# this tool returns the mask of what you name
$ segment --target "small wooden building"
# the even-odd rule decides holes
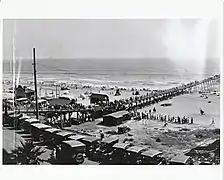
[[[15,98],[17,99],[22,98],[26,98],[26,96],[24,88],[20,85],[16,88],[15,93]]]
[[[124,121],[130,119],[130,113],[127,111],[119,111],[114,113],[108,114],[103,116],[103,123],[106,125],[113,126],[121,124]]]
[[[90,103],[93,104],[101,102],[106,102],[104,101],[108,102],[109,100],[109,99],[108,95],[104,94],[102,94],[92,93],[90,96]]]
[[[34,97],[34,90],[30,89],[26,87],[22,87],[20,84],[15,90],[15,97],[16,99],[23,98],[27,98],[30,99],[33,95]]]

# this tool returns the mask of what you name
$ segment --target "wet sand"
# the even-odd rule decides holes
[[[200,125],[207,126],[211,124],[212,118],[214,118],[215,122],[215,126],[216,128],[220,128],[220,96],[213,94],[208,95],[208,97],[206,100],[204,97],[200,97],[201,95],[197,93],[193,94],[187,94],[173,98],[174,99],[172,99],[168,101],[172,103],[172,106],[166,106],[168,107],[160,106],[163,102],[154,105],[143,109],[140,111],[148,111],[151,107],[151,110],[154,106],[157,110],[157,114],[169,115],[171,116],[178,117],[176,116],[184,117],[182,116],[189,117],[193,117],[194,119],[194,123]],[[205,114],[206,115],[200,115],[199,110],[201,109],[200,108],[204,110]],[[211,103],[207,102],[211,101]]]

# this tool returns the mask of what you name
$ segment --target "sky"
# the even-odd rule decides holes
[[[218,32],[218,21],[215,19],[160,19],[131,19],[121,20],[98,19],[54,20],[22,20],[3,20],[3,59],[12,59],[12,37],[15,37],[16,56],[22,59],[32,58],[32,48],[36,47],[36,54],[37,58],[106,58],[160,58],[183,59],[193,59],[218,58],[220,50],[218,39],[219,39]]]

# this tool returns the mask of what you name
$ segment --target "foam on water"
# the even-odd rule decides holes
[[[154,88],[152,89],[171,87],[194,80],[199,80],[205,77],[219,74],[219,65],[218,61],[208,60],[213,62],[213,66],[206,65],[203,72],[190,72],[183,68],[182,69],[171,60],[167,59],[113,59],[115,60],[104,59],[74,60],[75,59],[63,60],[37,60],[37,75],[38,81],[43,81],[47,83],[61,82],[68,83],[80,83],[88,85],[97,85],[95,86],[106,85],[128,87],[137,87]],[[20,82],[33,81],[32,65],[31,60],[21,60],[22,63],[20,77]],[[10,61],[3,61],[3,79],[11,79],[9,64]]]

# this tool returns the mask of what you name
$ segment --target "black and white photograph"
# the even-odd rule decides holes
[[[3,52],[2,101],[3,165],[220,165],[220,53],[218,27],[218,19],[199,19],[195,18],[183,19],[115,19],[3,19]]]

